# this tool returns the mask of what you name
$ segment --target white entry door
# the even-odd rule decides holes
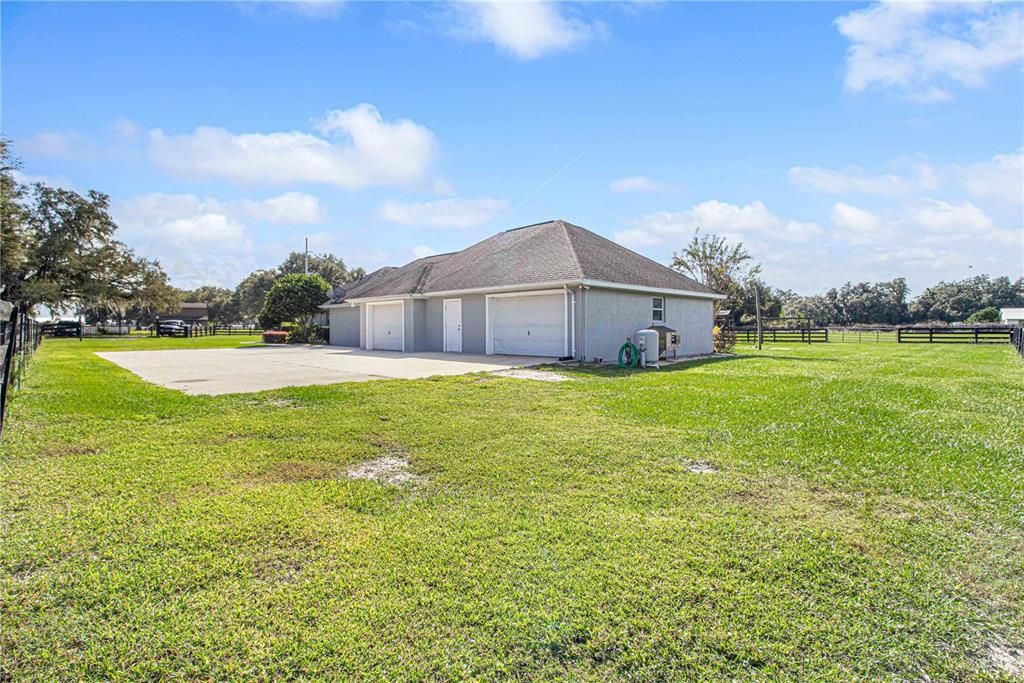
[[[565,355],[565,295],[561,292],[548,294],[511,296],[495,296],[490,299],[491,317],[492,349],[494,354],[559,357]]]
[[[444,352],[462,352],[462,303],[461,299],[451,299],[443,301],[444,348]]]
[[[369,327],[371,332],[368,348],[382,350],[402,351],[404,327],[403,321],[404,307],[401,302],[382,304],[375,304],[368,306],[370,321]]]

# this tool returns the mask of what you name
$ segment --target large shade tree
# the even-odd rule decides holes
[[[716,317],[721,309],[736,306],[745,296],[745,292],[761,270],[741,243],[730,244],[725,237],[707,233],[702,234],[698,228],[688,245],[673,256],[672,267],[684,274],[726,295],[726,302],[719,300],[713,301],[713,309]]]

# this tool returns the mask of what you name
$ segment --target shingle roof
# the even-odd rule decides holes
[[[560,220],[547,222],[504,231],[458,252],[421,258],[399,268],[379,270],[345,287],[344,299],[379,297],[524,285],[535,283],[587,280],[596,280],[651,288],[684,290],[702,293],[716,293],[712,289],[667,267],[585,229]]]

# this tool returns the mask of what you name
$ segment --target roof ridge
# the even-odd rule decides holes
[[[576,266],[576,270],[578,273],[581,280],[584,276],[582,264],[576,251],[576,247],[569,229],[570,224],[562,219],[558,219],[556,222],[560,225],[562,229],[569,247],[570,254]]]
[[[666,265],[648,257],[634,250],[630,250],[614,241],[600,234],[577,225],[561,221],[567,225],[595,236],[601,240],[621,249],[626,249],[640,258],[689,281],[698,286],[703,287],[710,291],[714,292],[715,290],[707,285],[696,280]]]

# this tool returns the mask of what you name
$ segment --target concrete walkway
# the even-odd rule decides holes
[[[457,375],[543,364],[552,359],[534,357],[441,353],[437,352],[405,353],[330,346],[253,346],[228,349],[202,349],[143,351],[103,352],[96,354],[130,371],[147,381],[194,395],[213,395],[259,391],[290,386],[302,386],[386,379],[413,379],[442,375]]]

